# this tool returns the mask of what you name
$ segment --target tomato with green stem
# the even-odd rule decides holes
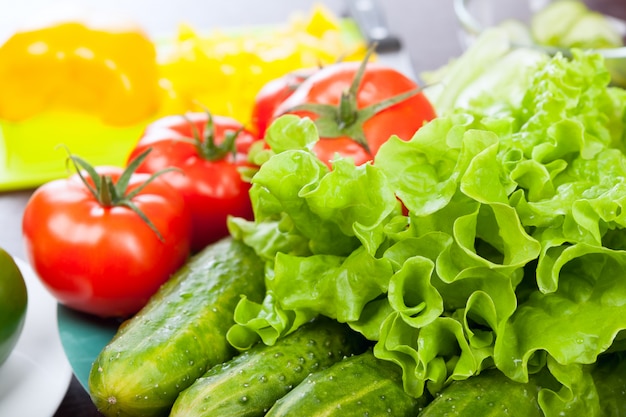
[[[380,146],[393,135],[407,141],[426,123],[436,117],[436,113],[432,105],[416,83],[397,70],[374,62],[368,62],[373,49],[371,49],[362,62],[342,62],[321,68],[301,83],[275,110],[274,119],[284,114],[293,114],[303,117],[310,117],[316,124],[320,138],[313,150],[323,162],[330,166],[336,154],[353,159],[357,165],[373,160]]]
[[[272,120],[277,107],[291,95],[307,78],[320,69],[319,67],[290,72],[278,78],[271,80],[264,85],[255,96],[252,112],[252,123],[256,131],[257,136],[263,137]]]
[[[68,178],[51,181],[39,187],[27,202],[22,221],[22,227],[27,256],[44,285],[60,303],[77,310],[104,317],[125,317],[136,313],[166,280],[183,265],[190,253],[191,215],[180,193],[160,178],[161,172],[153,175],[136,173],[136,169],[148,152],[140,155],[125,169],[105,166],[93,167],[79,157],[70,155],[70,160],[78,172]]]
[[[163,174],[162,178],[179,191],[183,196],[192,214],[193,231],[192,236],[192,251],[196,252],[228,234],[227,219],[229,215],[252,219],[252,208],[249,196],[250,184],[241,172],[254,167],[249,163],[247,153],[257,140],[256,136],[237,121],[229,117],[212,115],[207,111],[178,115],[167,116],[150,124],[130,154],[130,160],[148,149],[153,150],[138,168],[138,172],[153,173],[169,167],[175,167],[176,169]]]

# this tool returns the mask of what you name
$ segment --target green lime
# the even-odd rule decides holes
[[[0,365],[5,362],[15,346],[22,331],[24,325],[26,314],[28,298],[26,285],[22,274],[13,258],[4,250],[0,247]]]

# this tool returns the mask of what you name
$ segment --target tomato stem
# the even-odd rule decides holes
[[[98,200],[103,207],[111,207],[115,199],[115,187],[112,181],[110,176],[104,175],[100,175],[102,187],[99,187]]]
[[[344,130],[355,122],[358,116],[356,107],[356,103],[354,103],[356,97],[352,95],[350,91],[346,91],[341,94],[340,104],[339,102],[337,122],[339,129]]]
[[[366,152],[371,153],[363,128],[365,122],[382,111],[409,98],[422,92],[423,88],[417,88],[391,97],[363,108],[358,108],[357,98],[367,67],[368,62],[375,49],[375,43],[368,50],[360,64],[348,89],[341,93],[339,105],[316,103],[304,103],[290,108],[286,112],[296,112],[300,111],[313,113],[318,117],[314,120],[320,137],[333,138],[348,137],[360,145]]]
[[[236,157],[236,139],[243,130],[243,128],[233,131],[229,131],[225,132],[223,141],[219,144],[216,143],[215,127],[212,115],[206,108],[207,120],[201,139],[201,136],[195,124],[187,115],[182,115],[190,126],[193,133],[193,139],[198,154],[205,160],[214,161],[224,159],[226,155],[231,154]]]
[[[113,180],[111,176],[99,174],[95,168],[82,158],[72,154],[68,150],[68,159],[74,166],[79,177],[85,186],[102,207],[107,207],[121,206],[126,207],[136,213],[150,228],[156,234],[160,241],[164,240],[160,232],[148,217],[136,206],[132,200],[139,193],[150,183],[163,173],[175,170],[175,168],[169,168],[160,170],[153,174],[144,182],[129,192],[128,187],[132,176],[152,149],[149,148],[132,160],[124,170],[116,183]],[[85,176],[85,172],[91,181],[90,183]]]

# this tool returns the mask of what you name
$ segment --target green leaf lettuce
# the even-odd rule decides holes
[[[358,166],[338,156],[330,170],[309,150],[317,139],[313,122],[291,116],[278,119],[270,129],[272,151],[251,181],[255,220],[230,219],[230,232],[254,248],[267,261],[267,296],[261,304],[242,298],[228,338],[235,347],[245,348],[260,340],[270,344],[320,313],[346,323],[372,341],[375,355],[400,365],[406,391],[415,396],[437,392],[452,380],[468,378],[494,366],[514,380],[525,381],[531,373],[546,372],[553,381],[540,392],[540,404],[545,415],[599,415],[598,396],[587,370],[603,353],[625,346],[616,342],[626,325],[626,157],[624,153],[626,93],[608,85],[610,79],[601,57],[576,51],[571,59],[561,56],[533,61],[534,69],[519,80],[523,88],[508,88],[510,95],[494,113],[495,94],[477,92],[466,108],[447,104],[445,112],[416,132],[408,142],[392,136],[380,149],[373,162]]]

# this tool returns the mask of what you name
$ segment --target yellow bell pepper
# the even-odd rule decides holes
[[[155,46],[149,37],[133,22],[90,20],[88,16],[83,20],[56,21],[17,32],[0,47],[0,119],[11,121],[22,121],[48,110],[68,110],[94,114],[106,124],[118,126],[128,125],[142,121],[154,114],[159,109],[162,93],[160,88]]]
[[[273,79],[278,78],[291,71],[330,64],[342,60],[362,60],[368,48],[360,36],[347,37],[344,23],[319,3],[307,14],[294,14],[287,24],[236,30],[213,30],[209,33],[200,32],[188,25],[180,25],[177,38],[168,44],[159,58],[161,74],[161,85],[166,92],[161,111],[166,115],[207,108],[213,113],[229,116],[245,124],[250,122],[254,98],[263,85]]]

